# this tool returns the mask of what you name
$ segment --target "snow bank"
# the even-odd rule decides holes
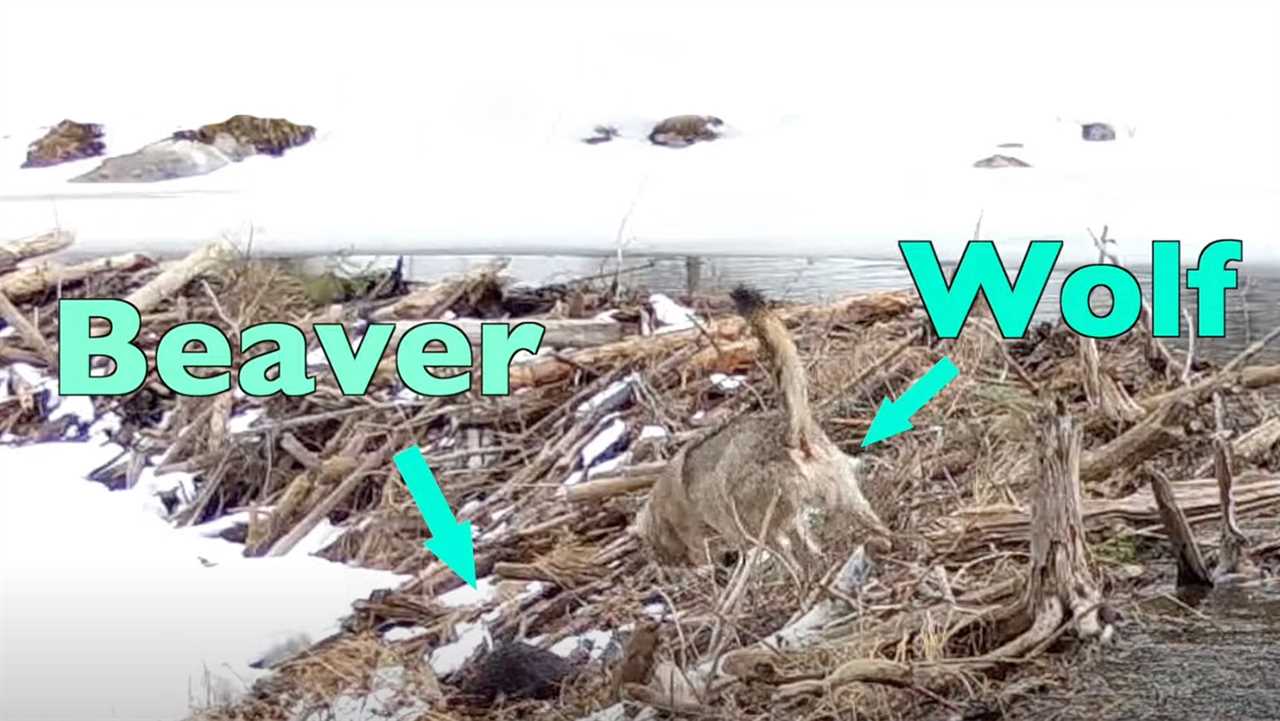
[[[90,442],[44,444],[0,450],[0,467],[7,469],[0,483],[0,576],[3,580],[0,631],[0,717],[8,719],[74,721],[80,719],[184,719],[190,704],[225,701],[223,694],[243,692],[261,672],[248,666],[281,640],[304,635],[317,640],[337,630],[336,622],[350,611],[350,603],[376,589],[397,586],[403,578],[387,572],[356,569],[298,553],[282,558],[243,558],[239,544],[176,530],[156,515],[150,487],[115,493],[83,478],[89,470],[115,457],[119,448]]]

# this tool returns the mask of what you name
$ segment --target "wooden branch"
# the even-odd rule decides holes
[[[74,234],[68,231],[56,230],[34,236],[0,243],[0,273],[5,273],[14,269],[23,261],[35,257],[58,252],[69,248],[74,242]]]
[[[1177,503],[1172,491],[1168,478],[1153,468],[1149,474],[1151,488],[1158,507],[1166,533],[1170,540],[1178,567],[1177,582],[1178,588],[1193,587],[1211,587],[1213,583],[1189,523]]]
[[[347,474],[345,479],[324,499],[313,507],[299,523],[268,549],[265,556],[280,556],[286,554],[325,518],[365,480],[368,473],[376,467],[387,463],[392,452],[400,447],[401,440],[394,434],[381,448],[365,455],[357,466]]]
[[[38,329],[12,303],[4,291],[0,289],[0,315],[44,361],[49,369],[54,370],[58,367],[57,356]]]
[[[1085,453],[1079,464],[1079,477],[1083,483],[1102,481],[1112,474],[1138,465],[1160,451],[1184,440],[1185,436],[1174,424],[1185,407],[1183,403],[1171,402],[1161,406],[1116,438],[1099,449]]]
[[[192,252],[181,261],[170,266],[146,284],[131,293],[124,299],[136,307],[139,313],[147,313],[162,302],[175,296],[191,281],[235,257],[236,250],[228,240],[218,240],[206,244]]]
[[[559,489],[562,499],[572,503],[593,501],[646,489],[653,485],[661,473],[667,466],[667,462],[661,461],[622,468],[619,472],[599,476],[595,479]]]

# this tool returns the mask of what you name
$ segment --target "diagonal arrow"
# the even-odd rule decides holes
[[[420,511],[432,536],[423,544],[469,585],[475,589],[477,584],[471,521],[458,523],[434,475],[419,448],[415,446],[404,449],[394,456],[393,461]]]
[[[958,376],[959,371],[949,357],[943,357],[918,380],[909,387],[897,400],[883,399],[881,404],[861,445],[865,447],[913,429],[910,418],[936,396],[952,381]]]

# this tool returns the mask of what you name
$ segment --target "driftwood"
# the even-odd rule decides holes
[[[1129,395],[1102,367],[1098,352],[1096,340],[1090,337],[1081,338],[1078,345],[1079,353],[1084,369],[1084,385],[1087,397],[1091,405],[1098,409],[1107,417],[1115,421],[1132,422],[1143,416],[1145,412]]]
[[[1098,449],[1084,453],[1079,463],[1080,482],[1089,483],[1103,480],[1114,473],[1132,468],[1153,456],[1160,451],[1184,440],[1184,435],[1176,423],[1186,406],[1175,400],[1161,406],[1116,438]]]
[[[146,284],[129,294],[124,300],[130,303],[141,313],[146,313],[174,296],[192,280],[210,271],[234,257],[235,249],[228,240],[216,240],[197,249],[180,261],[170,266]]]
[[[69,248],[74,242],[74,234],[68,231],[56,230],[34,236],[0,243],[0,273],[5,273],[14,269],[23,261],[31,258],[58,252]]]
[[[1182,587],[1203,587],[1212,586],[1213,582],[1193,533],[1185,515],[1177,504],[1170,486],[1168,478],[1153,468],[1149,473],[1152,492],[1158,506],[1164,527],[1172,545],[1177,564],[1177,586]]]
[[[15,303],[30,300],[64,284],[82,281],[97,274],[115,272],[130,272],[154,266],[154,261],[148,257],[137,253],[129,253],[67,266],[52,261],[23,267],[0,277],[0,292],[7,294]]]
[[[1230,453],[1233,458],[1244,459],[1254,463],[1259,463],[1263,461],[1268,453],[1280,442],[1280,418],[1273,418],[1249,430],[1230,443]],[[1216,463],[1216,457],[1207,461],[1197,469],[1197,476],[1206,476],[1215,471]]]
[[[959,534],[965,534],[964,547],[984,548],[987,544],[1016,541],[1026,538],[1031,525],[1029,515],[1023,509],[1001,506],[962,510],[939,522],[926,536],[945,545]],[[1161,523],[1159,508],[1149,488],[1144,488],[1124,497],[1115,499],[1085,499],[1082,504],[1082,518],[1087,531],[1103,531],[1113,522],[1118,520],[1137,526]],[[1215,477],[1171,482],[1174,499],[1192,525],[1220,519],[1219,482]],[[1256,512],[1280,505],[1280,475],[1254,474],[1234,485],[1233,492],[1237,513]]]
[[[570,502],[582,502],[593,501],[650,488],[667,466],[667,462],[653,462],[629,467],[614,474],[603,475],[592,480],[563,488],[560,492],[564,499]]]

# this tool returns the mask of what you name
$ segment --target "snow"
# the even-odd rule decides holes
[[[101,3],[66,0],[9,0],[0,13],[0,239],[45,231],[56,223],[78,233],[79,250],[180,252],[204,240],[225,236],[264,252],[617,253],[841,256],[898,259],[897,239],[933,239],[944,257],[956,258],[981,212],[984,231],[1014,263],[1030,238],[1064,238],[1063,262],[1095,258],[1085,228],[1110,224],[1127,263],[1146,260],[1151,239],[1181,239],[1189,261],[1208,240],[1241,237],[1248,261],[1280,260],[1280,167],[1277,158],[1280,11],[1275,4],[1220,0],[1159,5],[1075,2],[705,3],[630,0],[603,10],[592,2],[389,3],[364,12],[349,3],[267,4],[230,0],[215,13],[192,1]],[[318,139],[279,158],[253,157],[204,176],[151,184],[68,184],[65,180],[95,167],[95,159],[42,169],[19,169],[27,143],[64,117],[106,124],[108,153],[128,153],[173,132],[242,112],[291,119],[318,127]],[[676,113],[711,113],[726,119],[731,137],[679,150],[651,146],[640,137],[651,122]],[[1030,169],[976,170],[971,163],[999,151],[1032,162]],[[593,147],[579,142],[597,123],[616,123],[626,137]],[[1085,143],[1077,122],[1113,123],[1116,142]],[[210,51],[229,45],[272,53]]]
[[[607,649],[614,636],[612,632],[598,629],[588,631],[579,635],[566,637],[550,647],[551,652],[563,657],[568,657],[581,646],[586,645],[589,650],[589,656],[592,661],[599,660]]]
[[[207,536],[212,528],[175,529],[155,514],[153,490],[189,480],[181,475],[145,476],[133,490],[116,492],[84,479],[85,473],[119,454],[115,445],[86,442],[0,448],[0,466],[9,469],[0,485],[0,613],[0,719],[71,721],[82,719],[179,719],[185,717],[191,702],[242,691],[264,672],[248,667],[282,641],[302,635],[317,640],[337,631],[337,622],[350,612],[350,603],[376,589],[397,586],[404,578],[388,572],[357,569],[300,554],[279,558],[243,558],[241,546]]]
[[[683,330],[694,327],[696,322],[694,311],[674,301],[666,295],[659,293],[655,293],[650,296],[649,301],[659,325],[655,333],[663,333]]]
[[[622,419],[615,417],[609,421],[607,425],[600,429],[582,449],[581,454],[582,469],[591,469],[602,456],[616,445],[626,432],[626,424]]]
[[[718,389],[725,391],[731,391],[743,386],[746,380],[745,376],[736,374],[732,375],[718,373],[712,373],[709,377],[709,382]]]
[[[621,379],[612,383],[603,390],[579,404],[575,411],[577,416],[582,417],[601,411],[612,411],[626,404],[632,398],[632,387],[639,379],[639,375],[633,372]]]
[[[461,623],[456,626],[457,640],[434,649],[429,656],[429,663],[435,673],[441,677],[459,670],[478,648],[493,642],[484,623]]]

